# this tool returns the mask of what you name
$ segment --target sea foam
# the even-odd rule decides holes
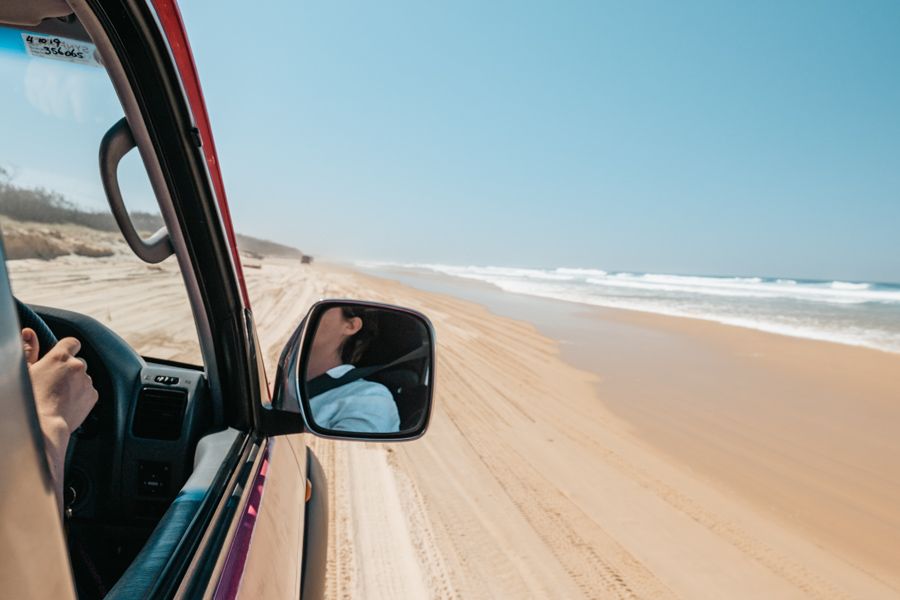
[[[411,272],[428,272],[489,283],[507,292],[591,305],[703,319],[791,336],[863,346],[900,353],[900,285],[868,282],[810,280],[753,276],[711,276],[607,271],[602,269],[562,267],[550,269],[469,265],[372,263],[357,263],[361,267],[378,270],[399,268]]]

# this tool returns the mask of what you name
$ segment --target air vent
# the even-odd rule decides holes
[[[161,440],[177,440],[181,434],[187,396],[185,390],[146,387],[141,390],[134,416],[132,431],[133,435],[137,437]]]

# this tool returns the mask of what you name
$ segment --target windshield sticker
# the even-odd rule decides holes
[[[21,32],[22,38],[25,45],[26,52],[33,57],[49,58],[69,62],[93,66],[101,66],[96,53],[96,47],[90,43],[57,36],[52,36],[28,32]]]

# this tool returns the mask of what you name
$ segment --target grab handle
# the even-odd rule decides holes
[[[136,255],[147,263],[160,263],[174,253],[171,239],[165,227],[159,229],[147,239],[142,238],[135,229],[123,201],[118,181],[117,169],[120,161],[136,145],[126,118],[123,117],[108,130],[101,142],[99,154],[101,180],[113,215],[120,230],[129,246]]]

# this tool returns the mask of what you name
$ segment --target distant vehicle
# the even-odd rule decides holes
[[[5,256],[0,248],[0,379],[3,395],[0,446],[1,596],[10,598],[321,597],[324,588],[327,502],[323,470],[304,442],[307,431],[328,438],[385,441],[408,440],[422,436],[428,426],[433,394],[434,339],[429,320],[414,311],[366,302],[328,301],[316,304],[285,346],[270,391],[202,93],[180,14],[174,0],[8,0],[0,4],[0,51],[19,52],[29,78],[32,61],[54,61],[53,69],[70,69],[74,79],[87,67],[106,73],[125,114],[101,139],[85,140],[100,152],[99,169],[91,176],[101,183],[117,225],[134,254],[151,264],[175,255],[197,329],[203,365],[145,358],[106,325],[81,312],[21,303],[12,296]],[[76,336],[100,399],[70,446],[66,461],[64,516],[60,514],[51,486],[19,332],[26,324],[36,330],[44,352],[63,336]],[[119,179],[119,161],[136,146],[167,227],[143,238],[126,210]],[[321,356],[325,328],[335,321],[353,334],[369,329],[370,335],[354,347],[352,361],[330,369]],[[27,125],[59,159],[53,137],[54,116]],[[377,399],[380,413],[367,416],[354,405],[356,392]],[[149,304],[131,309],[134,319],[153,309]],[[58,95],[62,92],[44,84],[36,93]]]

